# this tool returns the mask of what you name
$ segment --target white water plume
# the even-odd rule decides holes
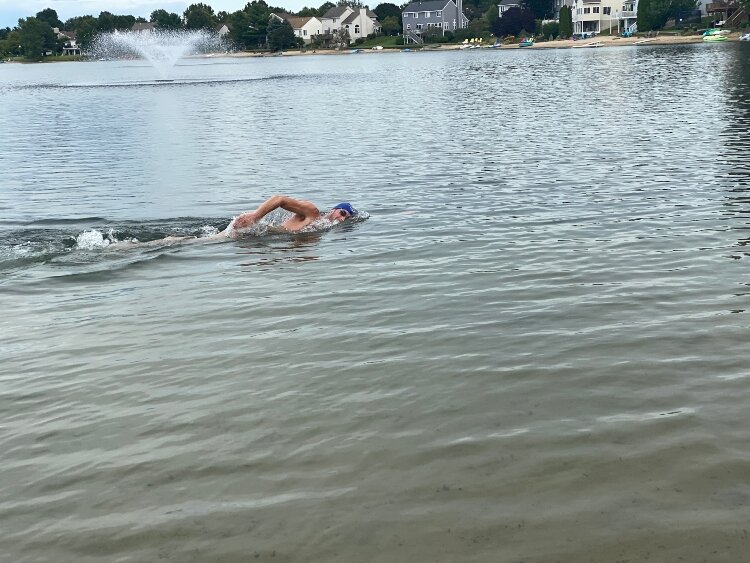
[[[98,35],[88,53],[91,57],[100,58],[126,58],[139,57],[148,61],[157,71],[163,80],[167,80],[170,72],[180,58],[194,54],[215,52],[224,50],[221,37],[216,33],[203,30],[156,30],[149,32],[116,31]]]

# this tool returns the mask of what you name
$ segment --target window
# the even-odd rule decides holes
[[[360,27],[359,25],[355,25],[354,29],[354,33],[357,34],[361,33],[360,32]]]
[[[307,36],[307,30],[303,30],[303,35],[306,36]]]
[[[414,13],[414,16],[412,17],[417,18],[419,17],[419,14],[418,13]]]
[[[603,14],[608,15],[612,14],[611,13],[611,7],[603,7]]]
[[[431,17],[431,13],[430,11],[426,11],[425,13],[425,17],[427,18]]]
[[[436,28],[441,28],[442,26],[442,22],[438,22],[434,24]]]
[[[437,11],[436,14],[437,17],[442,17],[442,11]]]
[[[407,30],[410,30],[411,28],[411,24],[407,24],[406,27]]]
[[[593,7],[593,13],[599,13],[599,7]]]
[[[453,28],[454,30],[457,29],[457,23],[455,19],[453,21]]]
[[[590,9],[589,7],[585,7],[584,9],[583,7],[583,13],[586,14],[590,13]]]
[[[417,24],[416,27],[416,29],[421,30],[423,26],[422,24]]]

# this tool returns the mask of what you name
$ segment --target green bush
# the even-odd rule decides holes
[[[543,36],[548,37],[554,37],[559,35],[560,31],[560,26],[558,22],[549,22],[541,25],[541,32]]]

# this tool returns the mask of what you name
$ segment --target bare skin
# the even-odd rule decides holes
[[[311,201],[296,199],[281,195],[276,195],[263,202],[256,210],[244,213],[238,216],[231,225],[233,229],[242,229],[251,226],[276,209],[281,208],[293,213],[292,217],[282,223],[281,228],[288,232],[298,232],[323,216],[331,222],[341,222],[350,216],[346,210],[340,209],[333,209],[323,215]]]

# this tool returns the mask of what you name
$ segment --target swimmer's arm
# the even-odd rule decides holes
[[[240,229],[248,226],[258,221],[276,209],[281,208],[299,215],[301,219],[316,218],[319,214],[317,207],[312,203],[308,201],[296,199],[281,195],[277,195],[270,198],[260,205],[255,211],[244,213],[238,216],[234,223],[234,228]]]

